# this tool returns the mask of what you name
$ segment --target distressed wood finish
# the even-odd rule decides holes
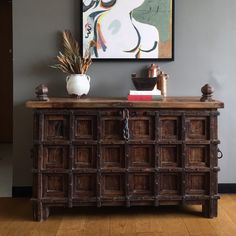
[[[51,207],[62,206],[66,207],[83,206],[123,206],[148,205],[152,206],[188,204],[202,204],[204,215],[211,218],[217,216],[217,202],[219,198],[217,190],[217,179],[218,165],[217,152],[219,141],[217,135],[217,119],[218,113],[217,108],[223,108],[223,102],[202,103],[194,98],[180,98],[173,101],[173,97],[167,102],[128,102],[124,100],[115,101],[107,99],[95,100],[58,99],[47,102],[31,101],[27,102],[27,106],[34,109],[33,187],[33,205],[34,219],[39,221],[47,218]]]
[[[39,109],[46,108],[63,108],[61,109],[70,108],[68,109],[75,108],[109,108],[114,107],[114,108],[118,107],[123,108],[127,107],[142,108],[188,108],[192,109],[197,108],[197,109],[202,108],[223,108],[224,104],[221,102],[216,100],[200,102],[201,97],[168,97],[163,99],[165,100],[159,101],[129,101],[123,98],[87,98],[83,99],[65,98],[50,98],[50,100],[45,102],[39,101],[29,101],[25,104],[29,108]]]

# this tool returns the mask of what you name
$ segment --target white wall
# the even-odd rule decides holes
[[[176,0],[175,9],[175,61],[158,63],[170,76],[168,83],[168,94],[181,96],[200,95],[200,89],[207,81],[216,88],[215,97],[225,102],[225,109],[221,111],[219,122],[219,137],[223,143],[219,145],[225,156],[220,162],[221,171],[219,181],[221,183],[236,183],[236,174],[235,170],[236,162],[234,155],[236,151],[236,142],[233,137],[236,132],[236,111],[234,111],[236,100],[234,96],[236,86],[235,75],[236,61],[235,57],[236,53],[236,0],[206,0],[202,1],[190,0]],[[51,96],[66,96],[64,75],[54,70],[49,67],[58,51],[60,39],[59,31],[69,29],[79,35],[79,18],[80,14],[78,0],[21,0],[13,2],[14,30],[14,148],[14,186],[24,186],[31,185],[31,163],[29,150],[32,145],[32,113],[24,107],[25,101],[34,97],[34,89],[38,84],[43,82],[48,83]],[[133,86],[130,79],[131,73],[142,71],[152,62],[95,62],[89,72],[92,78],[90,96],[126,96],[129,89]]]

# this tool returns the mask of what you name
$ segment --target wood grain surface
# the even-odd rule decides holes
[[[49,101],[40,101],[34,100],[25,102],[28,108],[36,108],[34,109],[43,108],[112,108],[110,107],[119,108],[127,107],[140,108],[184,108],[188,109],[188,108],[192,109],[211,108],[224,108],[224,103],[220,101],[215,100],[211,102],[200,102],[200,97],[168,97],[160,101],[129,101],[125,98],[83,98],[79,99],[71,98],[50,98]]]
[[[16,235],[27,236],[49,236],[116,236],[120,235],[127,236],[207,236],[232,236],[236,235],[236,195],[223,195],[219,203],[219,213],[217,218],[209,219],[201,217],[201,206],[178,207],[168,206],[156,208],[132,208],[128,209],[124,208],[104,208],[98,209],[94,208],[66,209],[61,209],[55,210],[54,214],[46,221],[40,223],[32,220],[32,210],[30,199],[22,199],[0,198],[0,236],[12,236]],[[194,210],[195,214],[192,213]]]

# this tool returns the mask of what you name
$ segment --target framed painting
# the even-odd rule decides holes
[[[85,52],[89,44],[92,39],[95,43],[93,48],[91,48],[92,58],[99,60],[110,59],[147,60],[174,60],[174,0],[82,0],[81,8],[82,14],[82,38],[83,52]]]

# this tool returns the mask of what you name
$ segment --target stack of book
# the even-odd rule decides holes
[[[130,101],[147,101],[158,100],[162,100],[162,98],[161,91],[157,89],[149,91],[143,90],[130,90],[129,94],[127,98]]]

